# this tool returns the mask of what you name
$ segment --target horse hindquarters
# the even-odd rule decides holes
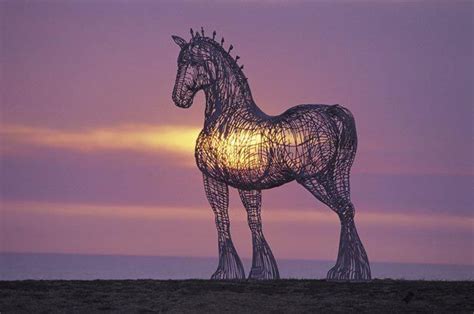
[[[332,280],[371,280],[371,275],[370,268],[366,252],[360,239],[357,232],[354,220],[355,210],[350,198],[350,184],[349,180],[351,167],[355,156],[357,145],[357,138],[354,120],[351,114],[345,109],[339,106],[332,106],[329,113],[336,124],[339,131],[337,152],[335,158],[327,168],[328,170],[321,174],[313,175],[297,180],[318,199],[327,205],[338,214],[341,224],[341,229],[338,256],[336,264],[327,274],[327,279]]]

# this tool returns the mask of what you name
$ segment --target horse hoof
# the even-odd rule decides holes
[[[237,275],[232,276],[221,272],[217,273],[215,273],[211,276],[211,280],[243,280],[246,279],[242,276],[235,276]]]
[[[370,270],[367,271],[366,269],[358,271],[355,271],[348,268],[340,267],[336,265],[328,271],[327,278],[328,281],[353,281],[357,282],[370,281],[371,279]]]
[[[248,279],[251,280],[270,280],[279,279],[279,274],[262,268],[263,267],[253,267],[250,272],[249,275]]]
[[[242,271],[236,271],[230,272],[232,271],[226,271],[222,269],[217,269],[211,277],[211,280],[241,280],[245,279],[245,276],[242,269]]]

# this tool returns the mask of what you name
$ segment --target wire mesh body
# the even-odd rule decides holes
[[[251,116],[245,109],[232,115],[232,119],[218,118],[206,125],[198,138],[196,148],[196,161],[200,170],[207,175],[224,182],[233,187],[245,190],[266,189],[281,185],[293,180],[300,180],[306,177],[327,174],[334,171],[340,140],[340,132],[346,132],[348,136],[355,136],[355,128],[342,130],[341,119],[352,119],[348,113],[339,106],[313,105],[302,105],[293,108],[279,116],[274,117],[266,116]],[[347,149],[356,150],[356,144],[355,139]],[[351,163],[351,158],[344,162]]]
[[[215,215],[218,234],[219,266],[212,278],[217,279],[244,279],[243,266],[232,242],[228,214],[228,186],[237,188],[248,215],[248,223],[252,233],[253,251],[252,268],[249,274],[250,279],[279,279],[278,267],[272,252],[263,234],[261,215],[261,190],[272,188],[295,180],[339,215],[341,222],[341,235],[337,263],[328,273],[328,280],[369,280],[371,275],[367,256],[356,230],[354,220],[354,207],[351,203],[349,177],[357,146],[357,135],[353,116],[347,109],[338,105],[305,104],[293,107],[278,116],[270,116],[261,111],[253,100],[247,80],[237,62],[230,54],[231,46],[227,52],[223,47],[223,39],[219,45],[213,38],[205,37],[202,29],[200,33],[193,34],[190,43],[176,36],[172,37],[181,49],[178,59],[178,70],[172,97],[176,105],[183,108],[191,106],[194,96],[198,91],[203,90],[206,97],[205,119],[204,126],[196,142],[195,157],[197,165],[203,174],[206,195]]]

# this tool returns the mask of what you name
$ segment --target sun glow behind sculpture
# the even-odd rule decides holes
[[[261,163],[262,156],[259,152],[266,149],[266,142],[263,141],[264,137],[261,132],[248,130],[241,130],[241,131],[229,134],[227,137],[216,134],[212,138],[211,147],[215,149],[216,154],[222,162],[224,167],[241,170],[258,168]]]

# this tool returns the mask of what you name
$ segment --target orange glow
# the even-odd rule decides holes
[[[211,141],[210,145],[211,149],[216,149],[220,160],[226,168],[239,169],[239,170],[246,169],[258,168],[261,164],[263,156],[258,151],[265,149],[265,144],[262,139],[263,137],[261,133],[247,130],[243,130],[238,132],[233,132],[227,137],[220,138],[217,134],[211,138]]]
[[[0,130],[1,141],[6,144],[5,151],[12,151],[21,146],[29,145],[51,147],[86,152],[90,152],[100,150],[128,150],[146,152],[157,152],[164,151],[189,156],[193,156],[195,141],[199,133],[200,129],[192,126],[157,126],[138,124],[129,124],[106,128],[100,128],[72,131],[9,124],[3,126]]]

